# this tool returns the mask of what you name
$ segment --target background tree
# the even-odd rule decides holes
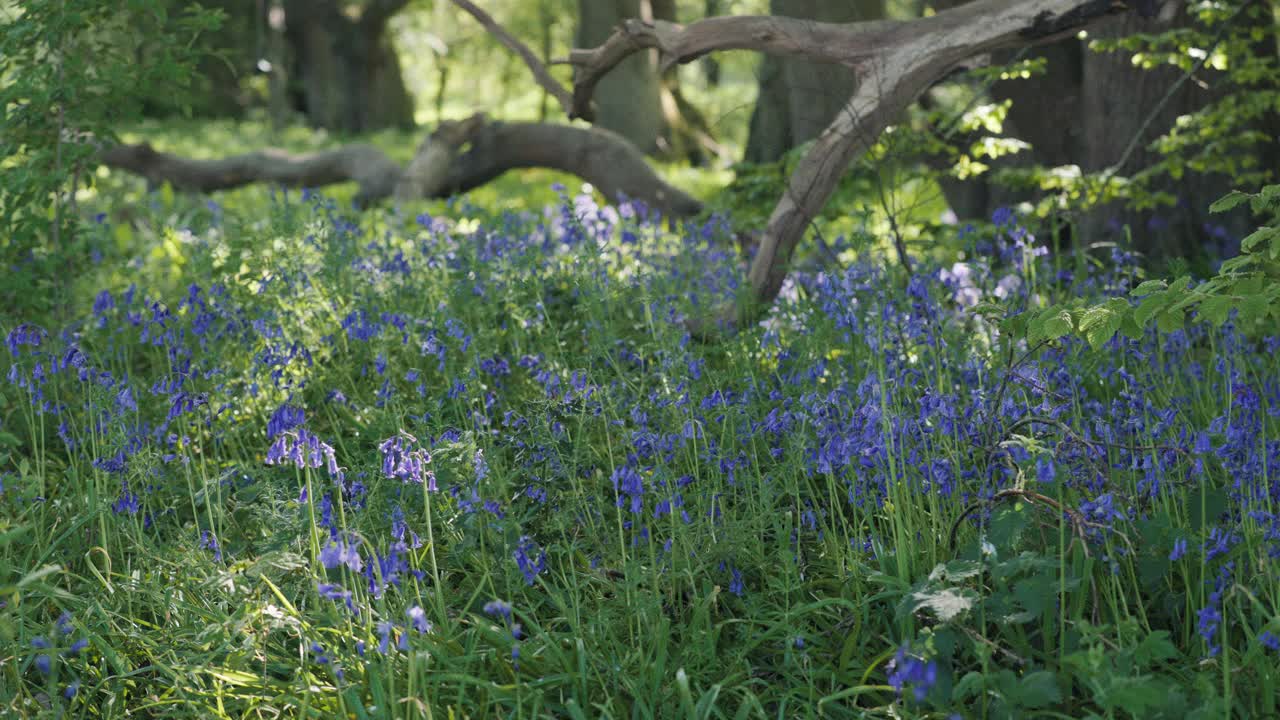
[[[1086,38],[1072,37],[1030,52],[1001,50],[993,59],[998,65],[1020,59],[1044,62],[1044,72],[1030,79],[1003,79],[992,84],[989,95],[996,103],[1009,103],[1002,135],[1029,142],[1027,150],[989,162],[995,171],[960,180],[942,180],[949,204],[961,218],[987,218],[997,208],[1045,196],[1032,173],[1029,182],[1001,182],[1026,176],[1026,168],[1079,167],[1084,176],[1108,173],[1121,178],[1141,177],[1139,193],[1146,201],[1134,204],[1132,196],[1086,205],[1073,213],[1074,233],[1087,241],[1120,240],[1153,258],[1202,255],[1206,235],[1242,237],[1251,226],[1246,212],[1210,216],[1208,206],[1243,180],[1234,172],[1213,171],[1207,163],[1182,165],[1172,172],[1158,169],[1167,160],[1152,144],[1194,115],[1224,111],[1224,100],[1239,109],[1229,132],[1224,125],[1201,138],[1219,167],[1280,168],[1280,132],[1275,113],[1257,112],[1257,105],[1273,104],[1280,82],[1275,73],[1253,72],[1258,81],[1247,88],[1233,84],[1239,66],[1260,60],[1275,68],[1275,44],[1268,31],[1275,19],[1264,3],[1236,3],[1248,11],[1232,18],[1234,41],[1214,40],[1215,29],[1204,27],[1184,3],[1168,3],[1151,19],[1129,14],[1108,19],[1090,28]],[[1196,54],[1213,49],[1224,56],[1217,65],[1189,66]],[[1098,48],[1131,37],[1149,37],[1149,47]],[[1252,96],[1253,110],[1235,103],[1241,95]],[[944,1],[933,4],[938,10],[965,3]],[[1153,208],[1152,199],[1164,201]]]
[[[749,136],[744,157],[745,161],[758,163],[775,161],[788,150],[816,137],[831,121],[852,93],[855,85],[854,76],[847,68],[831,63],[817,62],[803,58],[766,55],[760,65],[758,94],[750,122]],[[779,16],[828,22],[854,22],[885,18],[885,0],[770,0],[770,13]]]
[[[340,0],[285,0],[285,31],[293,56],[291,75],[301,91],[302,110],[310,123],[317,127],[348,133],[364,132],[390,127],[409,128],[414,126],[414,102],[405,85],[398,58],[387,32],[389,19],[408,5],[409,0],[369,0],[356,4]]]
[[[647,154],[657,152],[665,126],[661,103],[661,80],[649,52],[630,56],[601,82],[595,97],[597,112],[595,125],[616,132]],[[603,43],[623,20],[633,18],[654,19],[650,0],[579,0],[578,29],[575,42],[577,47],[593,47]]]

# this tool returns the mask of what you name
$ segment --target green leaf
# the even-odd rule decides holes
[[[1204,300],[1199,307],[1199,317],[1218,327],[1224,323],[1235,304],[1233,298],[1228,296],[1215,296]]]
[[[1138,325],[1145,326],[1156,315],[1168,307],[1174,301],[1174,295],[1170,292],[1161,292],[1150,295],[1143,299],[1133,313],[1133,318]]]
[[[1182,329],[1185,323],[1185,314],[1179,310],[1169,310],[1159,313],[1156,317],[1157,327],[1160,332],[1167,333]]]
[[[927,610],[935,616],[940,622],[947,622],[954,619],[974,607],[978,598],[977,592],[966,588],[946,588],[936,590],[912,593],[911,598],[914,602],[912,607],[913,611]]]
[[[1106,305],[1093,307],[1086,312],[1080,323],[1080,328],[1090,345],[1095,349],[1099,349],[1115,335],[1121,324],[1123,317],[1112,301]],[[1123,306],[1127,309],[1127,303]]]
[[[1244,238],[1241,242],[1241,249],[1245,252],[1259,252],[1259,247],[1264,243],[1273,243],[1280,238],[1280,227],[1262,227]]]
[[[1041,332],[1044,340],[1055,340],[1070,334],[1073,330],[1072,317],[1069,311],[1054,308],[1041,316]]]
[[[1114,679],[1103,695],[1103,702],[1108,707],[1121,709],[1137,717],[1145,717],[1149,709],[1160,707],[1167,697],[1166,689],[1150,677],[1141,676]]]
[[[1024,708],[1031,709],[1047,707],[1061,700],[1061,694],[1053,673],[1046,671],[1037,671],[1024,676],[1018,686],[1017,693],[1017,704]]]
[[[1169,638],[1169,632],[1165,630],[1156,630],[1146,636],[1134,650],[1134,661],[1144,668],[1155,664],[1178,657],[1179,653],[1176,647]]]
[[[1131,291],[1129,295],[1135,297],[1149,295],[1153,293],[1167,289],[1168,285],[1164,280],[1149,280],[1143,282]]]
[[[1216,201],[1210,205],[1210,212],[1215,213],[1227,212],[1250,199],[1251,195],[1238,191],[1232,191],[1232,192]]]

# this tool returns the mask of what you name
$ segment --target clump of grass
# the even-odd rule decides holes
[[[589,196],[567,197],[548,212],[490,214],[463,205],[412,220],[391,214],[354,219],[315,194],[281,194],[257,217],[214,208],[134,265],[109,219],[98,230],[107,284],[65,328],[22,318],[5,327],[7,380],[0,388],[0,634],[0,706],[20,715],[407,716],[1022,716],[1210,717],[1275,713],[1280,594],[1270,576],[1280,549],[1277,338],[1201,328],[1112,342],[1098,352],[1070,339],[1036,350],[996,331],[981,303],[1016,312],[1068,295],[1118,295],[1135,269],[1122,253],[1100,272],[1044,255],[1011,215],[967,239],[966,263],[919,267],[909,279],[858,247],[836,247],[856,263],[797,275],[765,322],[714,345],[692,343],[683,321],[736,296],[742,273],[717,221],[672,229],[635,207],[598,207]]]

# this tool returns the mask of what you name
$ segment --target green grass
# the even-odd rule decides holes
[[[466,203],[417,206],[442,222],[429,231],[402,214],[370,212],[347,225],[340,187],[327,202],[253,189],[220,195],[221,210],[109,176],[84,202],[110,219],[87,227],[83,243],[99,253],[67,292],[67,315],[3,319],[14,377],[0,385],[0,708],[16,717],[951,717],[1265,717],[1276,712],[1277,662],[1264,633],[1280,634],[1280,588],[1273,580],[1277,361],[1272,342],[1237,329],[1156,335],[1094,351],[1070,340],[1030,355],[976,313],[962,311],[928,264],[910,286],[871,234],[836,251],[857,261],[789,288],[766,324],[708,346],[691,342],[681,321],[737,293],[743,269],[719,232],[628,224],[602,234],[597,211],[542,213],[552,175],[507,176]],[[1027,271],[973,262],[974,293],[1010,305],[1117,292],[1134,274],[1129,264],[1090,269],[1063,255]],[[331,447],[344,478],[270,458],[269,418],[284,404],[306,411],[305,429]],[[403,431],[410,450],[427,450],[438,491],[384,472],[381,443]],[[161,149],[198,151],[184,127],[139,129]],[[331,560],[327,526],[359,551],[361,572]],[[224,146],[267,144],[265,131],[227,128]],[[1200,630],[1202,608],[1219,613],[1213,652]],[[281,143],[303,151],[329,142],[290,132]],[[36,322],[52,333],[36,347],[17,323]],[[1000,299],[997,282],[1017,275],[1023,289]],[[374,140],[404,153],[412,139],[387,134]],[[1052,269],[1075,266],[1075,284],[1056,281]],[[939,257],[958,240],[937,236]],[[510,618],[485,605],[509,602]]]

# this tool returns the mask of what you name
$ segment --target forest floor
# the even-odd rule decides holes
[[[722,219],[671,226],[634,207],[603,207],[560,177],[514,174],[467,200],[353,215],[341,195],[247,189],[210,199],[151,193],[109,176],[83,206],[92,219],[45,306],[0,317],[0,616],[0,712],[22,717],[922,717],[1270,717],[1280,711],[1280,589],[1274,563],[1280,555],[1280,339],[1199,325],[1091,346],[1068,337],[1031,349],[998,331],[997,318],[1068,297],[1123,298],[1143,275],[1133,256],[1050,253],[1015,219],[927,239],[945,248],[907,274],[873,243],[827,237],[837,262],[796,271],[765,320],[711,344],[692,341],[684,322],[739,296],[744,265]]]

